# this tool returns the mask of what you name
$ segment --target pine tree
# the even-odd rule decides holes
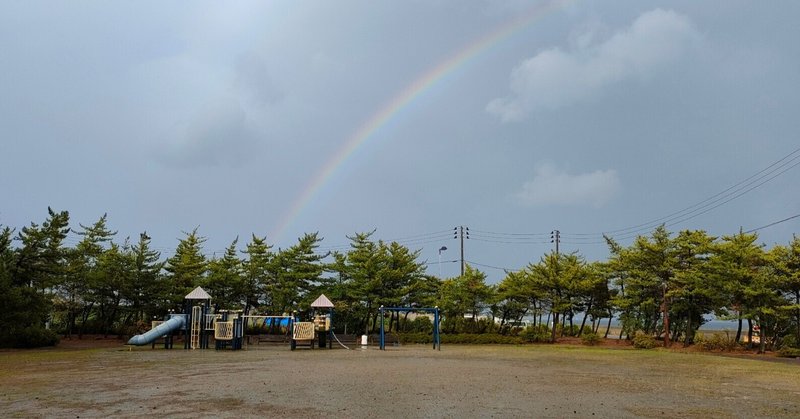
[[[134,244],[126,248],[126,253],[131,260],[131,267],[130,282],[125,289],[125,299],[130,303],[127,324],[131,322],[145,322],[154,316],[165,313],[167,309],[161,300],[163,283],[162,270],[165,263],[160,261],[160,252],[151,249],[151,237],[144,232],[139,235],[139,240]]]
[[[225,252],[221,258],[215,258],[210,261],[208,275],[204,283],[204,287],[213,298],[214,303],[222,308],[231,309],[237,309],[242,307],[242,302],[245,294],[243,276],[243,263],[237,255],[237,249],[238,237],[226,248]]]
[[[0,346],[40,346],[56,344],[57,336],[45,328],[50,317],[52,306],[52,289],[60,285],[64,277],[67,251],[62,244],[69,231],[69,215],[67,211],[57,212],[48,207],[48,218],[41,226],[32,223],[19,232],[16,239],[22,243],[19,249],[11,249],[9,238],[12,230],[5,228],[0,235],[0,255],[4,268],[0,273],[0,291],[3,295],[4,313],[0,322]]]
[[[208,266],[206,259],[202,252],[202,245],[206,239],[198,235],[196,227],[191,233],[185,233],[186,237],[180,241],[173,256],[166,261],[165,269],[168,274],[164,298],[172,308],[179,309],[186,295],[195,287],[201,284],[204,279]]]
[[[80,318],[79,338],[83,334],[84,328],[100,298],[96,291],[105,286],[103,283],[106,279],[101,272],[99,266],[99,260],[108,245],[116,234],[107,228],[107,214],[104,215],[89,227],[79,224],[82,230],[74,233],[82,237],[78,244],[69,253],[69,262],[65,279],[59,288],[59,294],[66,312],[66,336],[71,336]]]
[[[277,281],[274,264],[275,255],[271,251],[271,246],[266,243],[266,238],[252,235],[251,240],[246,247],[245,253],[248,257],[243,263],[243,292],[244,308],[246,315],[254,308],[260,306],[263,302],[269,311],[274,311],[274,295],[282,291],[281,286]]]

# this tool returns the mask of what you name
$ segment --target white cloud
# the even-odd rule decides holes
[[[609,85],[629,79],[647,79],[684,56],[700,36],[687,17],[671,11],[657,9],[640,15],[630,27],[613,35],[602,43],[592,44],[595,33],[590,28],[586,34],[572,34],[573,40],[577,39],[572,50],[566,52],[558,48],[548,49],[524,61],[512,71],[510,83],[511,95],[493,100],[487,105],[487,112],[498,115],[504,122],[522,119],[530,112],[542,109],[555,109],[590,98]]]
[[[544,165],[536,169],[536,173],[533,179],[524,183],[521,189],[516,195],[517,200],[525,205],[532,206],[561,205],[590,205],[596,207],[602,207],[620,192],[621,185],[616,171],[612,169],[606,170],[597,170],[593,172],[573,175],[559,170],[551,165]]]

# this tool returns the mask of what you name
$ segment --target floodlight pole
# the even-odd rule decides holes
[[[438,251],[438,258],[439,268],[439,277],[441,280],[442,276],[442,263],[441,256],[443,251],[447,250],[447,248],[446,246],[442,246]]]

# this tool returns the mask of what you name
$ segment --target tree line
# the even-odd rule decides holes
[[[55,343],[58,334],[68,337],[86,334],[133,334],[148,328],[150,319],[162,317],[171,310],[182,310],[183,297],[198,285],[207,290],[218,308],[243,310],[247,314],[308,314],[310,303],[323,292],[336,304],[334,324],[337,333],[372,333],[377,326],[380,307],[440,307],[443,333],[519,333],[521,324],[529,325],[525,332],[543,341],[555,341],[559,336],[589,333],[609,335],[612,317],[620,322],[622,339],[639,333],[689,345],[708,316],[738,320],[737,342],[760,331],[760,351],[783,345],[796,346],[800,332],[800,239],[767,249],[752,232],[714,238],[701,230],[685,230],[673,235],[662,226],[625,247],[607,236],[610,256],[606,261],[587,262],[580,254],[549,252],[519,271],[509,271],[501,282],[489,286],[484,273],[467,265],[463,275],[447,279],[428,274],[418,250],[372,238],[372,232],[353,234],[347,251],[320,252],[321,236],[307,233],[286,249],[274,249],[263,236],[252,235],[242,246],[236,237],[220,256],[206,257],[202,248],[206,239],[195,229],[180,239],[173,255],[165,258],[151,246],[151,238],[144,232],[135,239],[118,237],[108,226],[106,214],[90,225],[70,226],[69,212],[49,209],[46,220],[17,229],[0,225],[0,300],[4,309],[0,322],[0,346],[37,346]],[[394,313],[388,318],[388,330],[406,331],[425,324]],[[75,245],[66,245],[67,238],[78,240]]]

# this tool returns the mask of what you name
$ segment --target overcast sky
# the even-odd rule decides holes
[[[458,243],[448,232],[458,225],[471,228],[464,255],[495,282],[505,276],[501,268],[519,269],[551,249],[550,230],[562,231],[561,251],[578,251],[592,261],[609,255],[599,233],[610,232],[627,245],[633,233],[650,231],[654,220],[666,221],[670,230],[703,229],[716,236],[763,226],[800,213],[798,187],[800,134],[800,1],[525,1],[521,0],[319,1],[244,2],[0,2],[0,224],[16,227],[45,220],[47,207],[70,211],[73,227],[91,224],[106,212],[119,240],[146,230],[167,257],[185,232],[199,226],[209,256],[224,249],[237,235],[243,247],[253,232],[278,247],[289,247],[302,233],[319,231],[326,249],[348,244],[345,235],[376,229],[375,239],[399,240],[420,251],[432,274],[439,274],[438,249],[443,246],[441,271],[445,276],[457,274]],[[759,231],[764,244],[787,243],[800,228],[800,217]],[[334,159],[385,109],[392,109],[339,165]],[[788,155],[787,159],[747,183],[726,191]],[[314,193],[302,197],[325,174]]]

